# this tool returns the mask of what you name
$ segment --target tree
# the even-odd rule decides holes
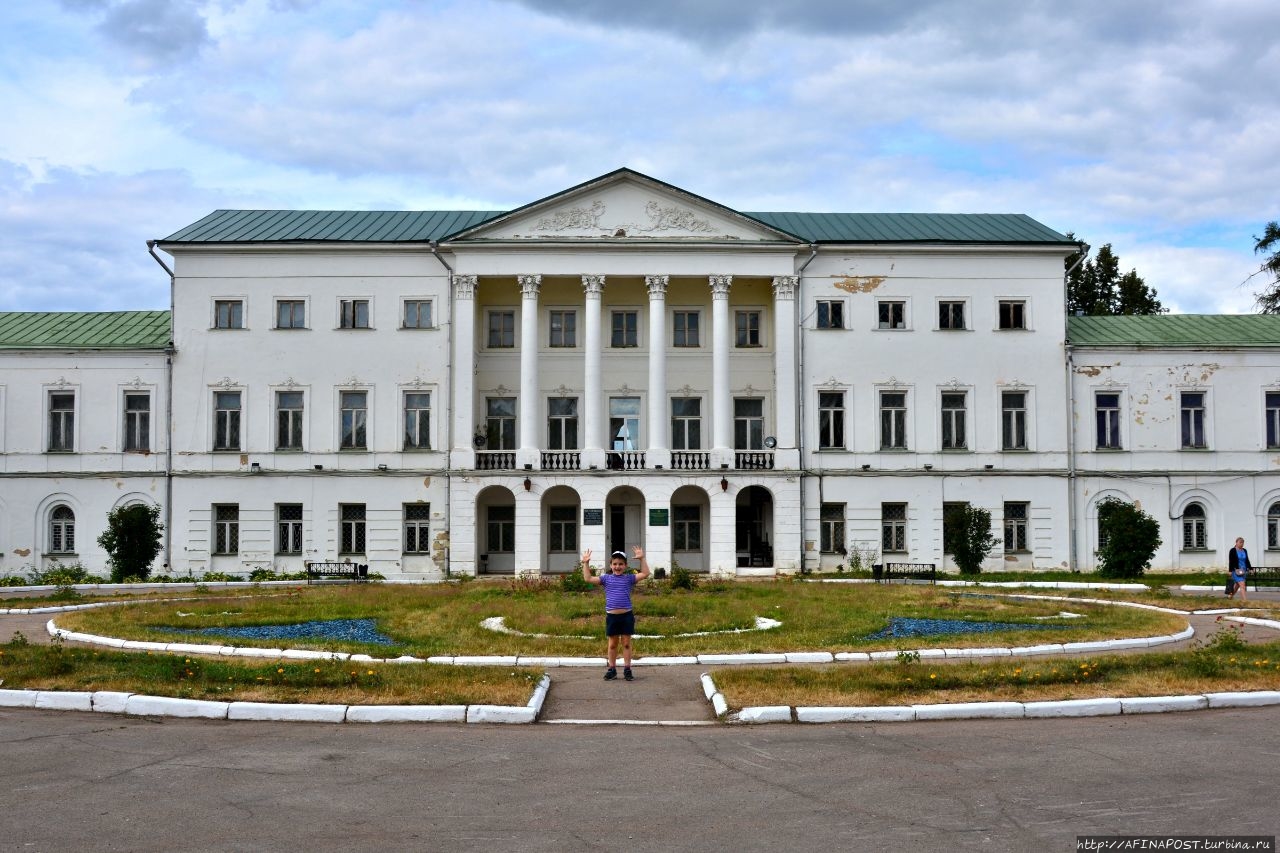
[[[1262,237],[1255,237],[1255,253],[1272,252],[1263,262],[1259,272],[1269,273],[1275,279],[1261,292],[1256,295],[1257,303],[1261,312],[1267,314],[1280,314],[1280,222],[1272,221],[1267,224]]]
[[[1134,578],[1141,577],[1161,543],[1159,523],[1135,504],[1115,498],[1107,498],[1100,503],[1098,509],[1099,538],[1098,559],[1098,575],[1110,578]]]
[[[107,517],[107,528],[98,538],[98,543],[107,553],[113,582],[119,583],[128,578],[146,579],[151,569],[151,565],[161,550],[161,536],[164,526],[159,520],[159,507],[136,503],[120,507],[110,512]]]
[[[966,504],[948,507],[944,520],[944,550],[949,553],[962,574],[976,574],[980,572],[982,562],[1000,540],[991,531],[991,512]]]
[[[1095,257],[1076,265],[1082,254],[1078,252],[1066,258],[1065,266],[1069,273],[1068,279],[1067,310],[1073,315],[1078,313],[1088,316],[1127,315],[1152,315],[1166,312],[1155,292],[1134,269],[1121,275],[1119,259],[1108,242],[1098,250]]]

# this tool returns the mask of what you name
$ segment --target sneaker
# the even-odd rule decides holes
[[[608,668],[604,676],[604,680],[615,680],[617,677],[617,673],[616,668]]]
[[[627,666],[624,670],[624,679],[627,681],[633,681],[634,679],[631,668]]]

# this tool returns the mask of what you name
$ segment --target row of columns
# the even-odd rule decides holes
[[[452,465],[470,468],[474,453],[469,443],[475,431],[474,375],[477,275],[452,275],[454,347]],[[607,449],[605,431],[607,421],[603,385],[602,296],[607,278],[602,275],[583,275],[584,380],[582,413],[583,427],[582,465],[604,467]],[[646,465],[651,468],[670,466],[670,417],[667,395],[667,325],[665,307],[669,275],[651,275],[644,277],[649,297],[647,438]],[[733,418],[729,360],[734,332],[729,307],[732,275],[711,275],[708,279],[712,297],[712,331],[711,448],[711,465],[732,464],[733,444]],[[521,296],[520,398],[517,465],[540,467],[538,352],[538,304],[542,275],[517,275]],[[774,305],[775,416],[773,432],[781,449],[796,448],[796,397],[795,276],[773,277]]]

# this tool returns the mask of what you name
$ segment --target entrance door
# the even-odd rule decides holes
[[[609,522],[610,526],[608,539],[610,555],[617,550],[627,554],[626,543],[626,533],[627,529],[626,520],[628,507],[621,505],[614,505],[609,507]]]

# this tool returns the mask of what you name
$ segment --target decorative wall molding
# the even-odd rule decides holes
[[[727,299],[732,285],[733,275],[711,275],[709,278],[710,287],[712,291],[713,299]]]
[[[773,278],[772,282],[775,299],[782,300],[790,300],[794,299],[798,280],[797,276],[778,276]]]
[[[524,299],[536,299],[539,293],[541,280],[541,274],[526,274],[517,276],[518,282]]]
[[[697,214],[692,210],[674,205],[662,206],[656,201],[649,201],[645,207],[645,213],[649,220],[649,226],[640,226],[634,229],[642,232],[665,231],[677,230],[696,233],[710,233],[715,230],[708,220],[698,218]]]
[[[606,205],[598,200],[594,200],[589,207],[581,207],[558,210],[539,219],[532,230],[537,231],[589,230],[601,230],[600,219],[606,211]]]
[[[456,297],[462,299],[470,299],[474,298],[478,285],[478,275],[464,275],[456,274],[452,276],[452,282]]]
[[[606,283],[606,275],[582,275],[581,278],[584,292],[588,298],[599,297]]]
[[[665,296],[669,283],[669,275],[645,275],[646,287],[651,298],[655,296]]]

